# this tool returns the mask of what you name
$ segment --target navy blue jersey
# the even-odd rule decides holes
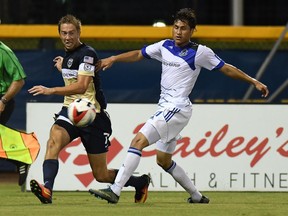
[[[64,106],[68,107],[70,103],[74,101],[77,98],[86,98],[90,100],[95,106],[98,113],[103,109],[106,109],[107,103],[105,97],[101,88],[101,83],[100,79],[99,74],[95,72],[95,65],[99,58],[95,50],[91,47],[84,44],[82,44],[74,50],[66,53],[63,60],[62,67],[62,76],[66,87],[67,86],[77,82],[78,75],[92,76],[93,78],[86,91],[84,94],[77,94],[73,95],[65,96],[64,101]]]

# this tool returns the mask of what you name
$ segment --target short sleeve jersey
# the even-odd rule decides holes
[[[64,103],[63,105],[67,107],[72,102],[77,98],[86,98],[90,100],[95,105],[97,113],[101,111],[101,109],[106,109],[107,104],[103,92],[101,88],[101,84],[99,74],[95,72],[95,65],[98,60],[98,56],[95,50],[91,47],[84,44],[82,44],[77,48],[70,52],[66,52],[66,56],[65,54],[62,65],[62,76],[66,87],[67,86],[77,82],[78,75],[90,76],[94,78],[92,80],[89,84],[88,88],[84,94],[77,94],[66,96],[64,98]]]
[[[167,39],[150,45],[146,47],[142,48],[142,55],[148,59],[152,58],[162,62],[161,87],[161,91],[160,100],[171,101],[169,102],[182,101],[187,100],[194,86],[202,67],[203,67],[209,70],[213,70],[220,69],[224,65],[224,61],[221,59],[208,47],[191,42],[187,45],[183,47],[179,47],[175,46],[174,40]]]
[[[0,41],[0,94],[5,94],[13,81],[21,80],[26,78],[26,75],[23,68],[20,63],[18,59],[14,53],[10,48]]]

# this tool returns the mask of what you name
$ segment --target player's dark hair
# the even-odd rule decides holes
[[[183,8],[176,12],[175,16],[174,17],[174,23],[179,20],[183,22],[187,22],[191,29],[195,29],[196,27],[197,22],[196,21],[196,16],[194,10],[193,10],[190,8]]]
[[[81,21],[74,16],[70,14],[69,14],[65,16],[64,16],[59,20],[58,25],[58,31],[60,34],[60,28],[62,24],[73,24],[75,26],[77,31],[80,32],[81,30]]]

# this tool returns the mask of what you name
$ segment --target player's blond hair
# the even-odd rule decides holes
[[[75,29],[79,32],[81,32],[81,21],[74,16],[70,14],[69,14],[65,16],[64,16],[59,20],[58,25],[58,31],[60,34],[60,29],[62,24],[72,24],[77,28]]]

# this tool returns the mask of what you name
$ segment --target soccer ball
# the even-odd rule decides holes
[[[81,98],[77,99],[76,99],[69,105],[68,110],[68,116],[70,120],[75,126],[80,127],[85,127],[92,123],[94,120],[96,116],[96,109],[94,105],[91,101],[85,98],[81,99]]]

